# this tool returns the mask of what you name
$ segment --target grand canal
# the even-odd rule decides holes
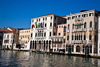
[[[75,56],[62,55],[52,54],[54,55],[48,54],[38,54],[33,52],[29,53],[31,52],[16,51],[5,51],[5,52],[2,50],[0,50],[0,67],[100,67],[100,59],[92,58],[79,57]]]

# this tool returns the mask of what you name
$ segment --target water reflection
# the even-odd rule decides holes
[[[52,54],[54,55],[48,54],[37,54],[33,52],[29,53],[30,52],[16,51],[7,51],[3,52],[5,51],[0,51],[0,67],[4,66],[15,67],[100,67],[100,59],[90,58],[78,57],[74,56],[60,55]]]

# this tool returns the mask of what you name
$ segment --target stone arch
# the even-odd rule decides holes
[[[80,46],[78,44],[76,47],[76,52],[80,52]]]

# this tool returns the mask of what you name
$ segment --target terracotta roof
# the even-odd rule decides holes
[[[0,29],[0,31],[3,31],[7,33],[8,32],[12,32],[6,29]]]
[[[12,27],[6,27],[9,28],[13,31],[17,30],[16,29]]]

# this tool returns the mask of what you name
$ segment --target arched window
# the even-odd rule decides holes
[[[86,40],[86,35],[84,33],[84,40]]]
[[[86,28],[86,21],[84,24],[84,28]]]
[[[81,36],[81,41],[82,39],[82,34]]]
[[[74,29],[74,25],[73,23],[72,29]]]
[[[70,25],[68,25],[68,31],[70,29]]]
[[[90,21],[90,28],[92,28],[92,21]]]
[[[89,38],[89,40],[92,40],[92,35],[90,33]]]
[[[80,46],[76,46],[76,52],[80,52]]]
[[[72,36],[72,41],[73,39],[73,34]]]
[[[79,36],[79,41],[80,39],[80,34]]]
[[[67,40],[69,40],[69,34],[67,37]]]

